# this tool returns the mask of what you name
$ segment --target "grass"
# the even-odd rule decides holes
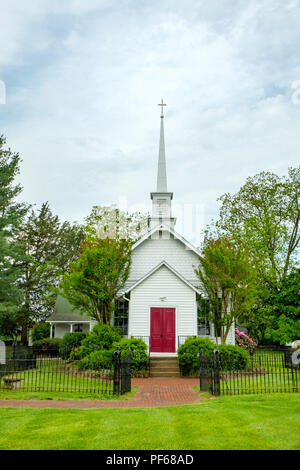
[[[244,373],[242,377],[238,377],[234,378],[234,373],[228,374],[227,379],[225,373],[220,383],[220,390],[222,394],[235,394],[258,393],[285,392],[293,392],[300,391],[300,374],[295,372],[292,374],[290,369],[286,371],[273,372],[269,374],[267,373],[260,375],[247,375]]]
[[[69,369],[65,368],[65,362],[53,360],[36,360],[36,368],[20,371],[16,371],[9,373],[5,373],[0,379],[0,395],[8,392],[2,390],[5,388],[4,377],[12,377],[21,379],[21,391],[12,391],[16,393],[29,392],[59,394],[71,394],[69,393],[102,397],[112,395],[113,389],[113,382],[111,376],[107,376],[91,377],[91,372],[86,373],[83,371],[79,371],[70,367]]]
[[[8,408],[0,409],[0,449],[62,449],[71,450],[75,449],[138,450],[160,450],[233,449],[288,449],[293,450],[300,449],[299,427],[300,423],[300,394],[275,394],[267,395],[224,397],[206,400],[199,404],[164,408],[142,409],[57,410],[49,409],[18,409]]]
[[[128,393],[118,396],[119,395],[106,394],[87,392],[57,392],[49,391],[51,392],[44,391],[38,392],[34,391],[12,390],[0,391],[0,400],[126,400],[130,399],[135,396],[137,387],[132,387],[132,391]]]

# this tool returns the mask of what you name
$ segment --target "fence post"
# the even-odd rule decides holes
[[[117,348],[115,352],[114,353],[114,364],[113,383],[113,393],[114,395],[118,395],[120,391],[120,355],[119,346],[117,346]]]
[[[214,368],[213,387],[213,394],[219,396],[220,394],[220,371],[219,354],[217,348],[215,348],[214,351],[214,362],[213,366]]]
[[[202,363],[202,359],[201,361],[202,357],[201,353],[200,351],[198,356],[199,358],[199,368],[200,384],[200,391],[204,390],[203,389],[203,385],[202,376],[203,372]]]

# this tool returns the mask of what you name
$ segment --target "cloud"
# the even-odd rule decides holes
[[[168,0],[148,2],[128,1],[53,1],[21,3],[13,0],[2,8],[0,23],[0,77],[6,84],[7,104],[0,107],[0,130],[7,135],[9,145],[23,155],[21,179],[24,188],[23,197],[31,202],[48,201],[63,218],[78,219],[86,215],[94,204],[118,202],[120,197],[127,196],[129,204],[149,201],[149,192],[155,188],[159,126],[158,102],[163,95],[168,104],[165,124],[169,186],[177,202],[204,204],[206,223],[217,214],[216,198],[223,193],[237,191],[248,176],[265,169],[284,174],[290,165],[298,166],[300,145],[298,137],[300,118],[300,106],[293,104],[292,82],[300,79],[300,70],[298,48],[300,36],[300,6],[298,1],[254,0],[181,2]]]

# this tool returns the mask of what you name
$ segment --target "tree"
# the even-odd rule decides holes
[[[72,225],[67,222],[61,223],[58,216],[53,214],[47,202],[42,204],[41,209],[37,212],[32,209],[29,215],[20,228],[17,238],[19,243],[23,245],[26,257],[20,265],[23,274],[19,277],[18,283],[24,294],[24,302],[22,306],[20,319],[22,326],[22,342],[27,342],[28,328],[32,326],[33,321],[39,321],[47,319],[52,312],[56,298],[56,294],[54,288],[58,286],[60,280],[63,273],[67,271],[70,261],[76,259],[79,249],[83,234],[82,228],[76,224]]]
[[[261,342],[267,341],[266,335],[273,323],[273,300],[274,292],[278,292],[282,283],[288,277],[290,272],[298,265],[299,259],[297,255],[300,239],[300,167],[289,169],[287,176],[281,178],[271,172],[263,172],[248,179],[236,195],[225,194],[220,199],[222,203],[220,211],[220,217],[216,224],[217,232],[219,236],[233,237],[242,241],[256,257],[259,275],[258,296],[250,315],[242,320],[251,335]],[[275,340],[275,336],[268,334],[268,341]]]
[[[122,289],[129,275],[131,260],[131,250],[132,242],[124,239],[117,240],[109,238],[99,238],[98,236],[88,235],[82,244],[78,260],[70,263],[69,271],[63,276],[63,280],[60,284],[60,293],[76,308],[92,317],[102,324],[109,324],[114,302],[117,297],[117,293]]]
[[[0,311],[0,339],[14,339],[18,336],[20,332],[20,328],[18,318],[16,311],[8,306],[8,307],[4,309],[6,310]]]
[[[116,207],[104,206],[94,206],[90,215],[86,219],[86,223],[85,230],[88,234],[102,238],[122,239],[122,238],[133,241],[136,241],[147,228],[148,224],[148,215],[138,212],[130,213],[122,211]]]
[[[289,272],[297,263],[297,250],[300,240],[300,168],[289,168],[288,176],[281,178],[271,172],[263,172],[248,179],[238,193],[234,195],[226,194],[220,198],[222,205],[220,211],[220,218],[216,225],[220,234],[241,239],[257,257],[260,261],[259,265],[262,277],[276,284],[287,276]]]
[[[300,338],[300,268],[291,272],[280,284],[278,289],[274,289],[269,301],[271,312],[269,322],[266,331],[266,337],[275,342],[279,342],[282,345]]]
[[[250,311],[256,297],[256,272],[254,259],[246,247],[232,239],[224,238],[220,238],[216,240],[210,239],[205,241],[200,258],[200,267],[196,272],[199,277],[207,295],[210,303],[209,318],[214,325],[215,334],[217,343],[218,332],[220,329],[221,343],[225,344],[231,327],[236,320]]]
[[[10,149],[5,148],[6,141],[4,137],[0,135],[0,313],[1,317],[0,328],[0,334],[4,335],[5,323],[10,324],[14,324],[21,305],[23,301],[23,294],[17,283],[20,273],[18,265],[24,258],[22,247],[15,239],[16,234],[29,207],[24,204],[16,202],[16,198],[20,195],[22,189],[20,185],[13,182],[19,173],[20,158],[18,153],[12,153]]]

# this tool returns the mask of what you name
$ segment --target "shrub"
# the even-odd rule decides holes
[[[147,370],[149,361],[147,351],[147,347],[143,340],[135,338],[127,339],[123,338],[120,342],[113,344],[112,351],[112,355],[116,350],[118,345],[121,354],[121,358],[125,358],[129,354],[129,350],[131,347],[131,369],[134,371],[138,371]]]
[[[34,351],[38,353],[41,352],[46,353],[50,353],[54,355],[57,354],[58,356],[59,352],[59,347],[61,340],[60,338],[45,338],[43,339],[35,342],[33,346]]]
[[[82,358],[86,356],[89,356],[92,352],[101,350],[102,349],[109,350],[114,342],[121,340],[121,332],[119,328],[106,325],[96,325],[93,329],[91,333],[82,341],[80,354]]]
[[[50,324],[45,322],[39,322],[41,323],[36,323],[33,327],[31,331],[31,339],[33,344],[37,341],[39,341],[43,339],[51,337],[50,336]]]
[[[182,346],[179,347],[177,352],[180,368],[183,374],[183,375],[187,375],[199,373],[199,355],[200,351],[205,357],[212,357],[214,348],[213,342],[207,338],[189,337]]]
[[[63,338],[59,346],[59,352],[60,356],[64,359],[68,359],[70,356],[72,349],[77,347],[81,345],[82,341],[86,338],[87,334],[86,332],[75,332],[71,333],[66,333]]]
[[[98,351],[94,351],[89,355],[80,360],[79,367],[80,369],[91,370],[111,369],[112,367],[113,357],[113,351],[111,350],[107,350],[103,349]]]
[[[235,328],[235,340],[237,345],[249,351],[251,355],[251,352],[252,354],[257,346],[257,345],[252,339],[243,332],[238,330],[238,328]]]
[[[218,348],[220,365],[222,370],[232,371],[233,370],[246,370],[250,368],[250,356],[248,352],[243,348],[237,345],[219,345]]]

